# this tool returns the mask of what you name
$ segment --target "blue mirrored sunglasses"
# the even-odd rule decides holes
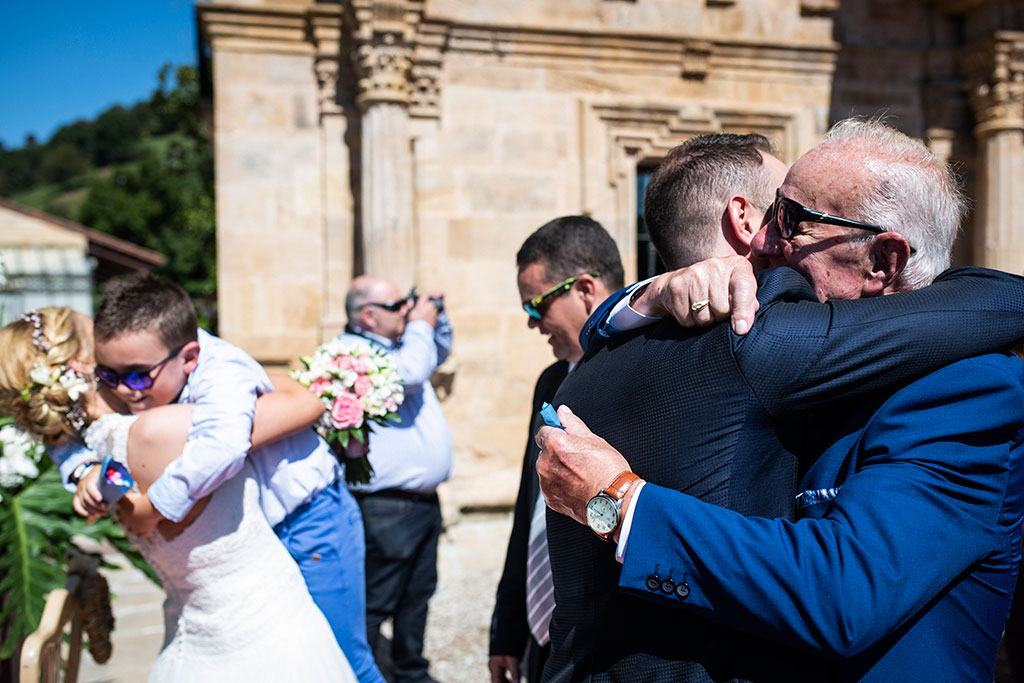
[[[135,370],[125,373],[118,373],[108,368],[101,366],[96,366],[95,375],[101,382],[111,388],[116,389],[119,384],[123,384],[130,389],[139,391],[151,388],[155,382],[152,374],[173,358],[177,356],[184,347],[184,344],[176,348],[164,359],[145,370]]]

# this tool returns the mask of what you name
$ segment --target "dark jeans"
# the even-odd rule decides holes
[[[376,650],[380,624],[388,617],[393,617],[392,659],[395,683],[410,683],[430,680],[428,673],[429,662],[422,655],[428,602],[437,585],[437,545],[442,526],[440,507],[436,495],[413,499],[382,492],[358,496],[366,537],[366,590],[367,638],[372,650]]]

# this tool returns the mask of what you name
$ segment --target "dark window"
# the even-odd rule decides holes
[[[650,240],[643,217],[644,209],[644,198],[647,185],[655,167],[646,167],[642,166],[637,169],[637,202],[637,280],[642,280],[667,271]]]

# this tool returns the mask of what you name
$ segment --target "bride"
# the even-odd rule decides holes
[[[161,579],[165,593],[165,642],[150,677],[150,682],[195,681],[356,681],[321,611],[314,604],[297,565],[271,529],[259,506],[259,488],[250,464],[197,505],[182,523],[163,522],[145,539],[131,534],[133,509],[167,464],[182,451],[191,422],[191,406],[173,405],[155,408],[136,416],[118,414],[116,396],[93,383],[92,320],[65,307],[51,307],[32,312],[0,329],[0,409],[49,447],[80,437],[101,458],[108,454],[127,466],[137,486],[117,505],[118,520]],[[254,448],[310,425],[324,409],[317,398],[289,380],[274,381],[279,390],[258,399],[252,437]]]

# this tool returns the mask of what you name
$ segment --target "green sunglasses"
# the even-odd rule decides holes
[[[597,272],[590,272],[574,276],[567,279],[556,285],[549,290],[531,299],[522,303],[522,307],[530,317],[540,321],[547,309],[550,304],[551,300],[569,291],[575,282],[585,274],[587,274],[593,277],[597,277],[601,274]]]

